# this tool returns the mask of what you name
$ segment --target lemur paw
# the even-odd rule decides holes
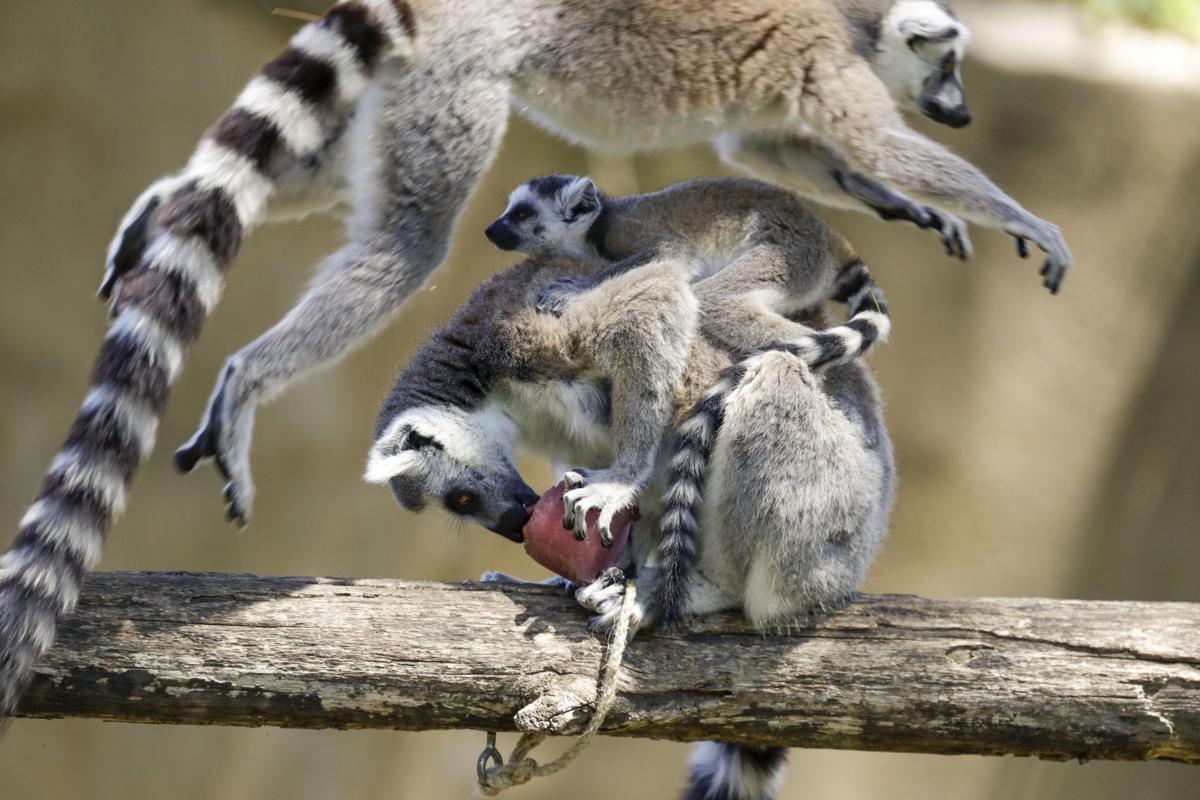
[[[597,527],[601,544],[606,548],[614,546],[612,523],[617,513],[634,508],[639,494],[637,487],[628,483],[605,480],[603,472],[589,473],[583,470],[573,470],[564,474],[563,478],[567,491],[563,494],[564,512],[562,526],[568,530],[572,530],[575,539],[582,542],[586,537],[588,511],[599,509]]]
[[[612,566],[591,583],[578,589],[575,594],[576,601],[586,609],[596,613],[588,619],[589,630],[596,633],[607,633],[611,631],[619,618],[624,601],[627,579],[621,569]],[[646,618],[646,609],[640,597],[634,603],[629,632],[631,636],[643,623]]]
[[[569,277],[556,280],[545,287],[539,296],[535,306],[537,313],[548,314],[559,317],[564,313],[569,302],[580,293],[588,288],[588,284],[585,279],[577,277]]]
[[[1015,238],[1018,256],[1026,259],[1030,253],[1028,241],[1033,242],[1048,255],[1038,273],[1043,277],[1043,284],[1053,295],[1058,293],[1072,263],[1072,258],[1068,247],[1057,226],[1034,217],[1033,221],[1023,222],[1019,221],[1007,223],[1004,227],[1004,231]]]
[[[108,249],[105,273],[97,293],[102,300],[110,300],[120,279],[140,263],[150,241],[150,235],[163,201],[183,180],[178,176],[167,176],[156,181],[139,196],[123,219]]]
[[[947,255],[965,261],[973,256],[973,247],[969,236],[966,222],[954,215],[944,211],[928,207],[926,208],[931,218],[931,222],[927,227],[938,232],[946,251]]]
[[[175,465],[182,473],[190,473],[201,460],[213,459],[218,471],[227,482],[223,490],[227,518],[242,529],[248,524],[255,492],[248,461],[248,454],[235,452],[230,441],[230,427],[224,423],[232,418],[228,400],[230,395],[229,386],[234,370],[232,363],[225,368],[199,428],[187,442],[175,452]]]

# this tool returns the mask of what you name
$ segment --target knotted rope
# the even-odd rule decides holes
[[[536,777],[552,775],[562,770],[577,758],[599,732],[616,697],[619,673],[629,635],[629,629],[635,609],[636,593],[635,581],[630,580],[626,584],[620,613],[609,640],[607,653],[603,666],[595,710],[584,731],[561,756],[541,766],[528,754],[545,739],[547,734],[540,732],[523,733],[505,763],[495,745],[495,732],[488,733],[488,746],[480,756],[477,767],[479,793],[486,796],[494,796],[506,789],[526,783]]]

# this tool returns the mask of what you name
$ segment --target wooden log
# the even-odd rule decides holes
[[[604,728],[605,734],[680,740],[708,739],[789,746],[958,754],[1011,754],[1055,759],[1170,760],[1200,763],[1200,604],[1016,599],[931,600],[908,596],[862,596],[842,611],[766,636],[729,613],[695,621],[683,635],[642,632],[627,650],[618,701]],[[175,573],[103,573],[90,576],[79,609],[44,662],[20,712],[29,717],[86,717],[137,722],[333,728],[540,730],[561,734],[576,732],[589,715],[604,643],[586,630],[584,612],[559,591],[537,587]]]

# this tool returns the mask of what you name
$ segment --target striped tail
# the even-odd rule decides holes
[[[852,361],[867,353],[877,341],[886,341],[890,331],[890,318],[884,295],[861,260],[855,259],[844,266],[835,283],[830,298],[846,305],[849,318],[845,324],[812,333],[790,346],[774,346],[770,349],[788,350],[801,358],[813,369],[820,369]]]
[[[725,370],[678,428],[674,451],[669,464],[657,552],[659,569],[649,606],[659,625],[668,630],[681,624],[687,604],[688,587],[695,558],[698,521],[711,456],[723,421],[725,404],[729,396],[740,384],[750,364],[764,352],[779,351],[791,353],[815,369],[848,362],[866,353],[877,341],[885,340],[890,330],[890,320],[883,294],[861,261],[853,260],[844,267],[833,287],[831,298],[846,304],[850,319],[843,325],[813,332],[794,343],[776,344],[755,352]]]
[[[682,800],[774,800],[781,784],[787,753],[783,747],[757,747],[709,742],[701,742],[694,750],[690,762],[689,783],[682,796]]]
[[[285,51],[261,70],[199,145],[184,172],[169,181],[170,191],[139,199],[112,249],[102,294],[121,284],[113,303],[113,319],[91,376],[91,389],[20,528],[14,546],[0,561],[0,719],[12,714],[32,675],[34,664],[53,643],[58,622],[73,610],[86,572],[98,563],[105,534],[123,509],[131,476],[152,448],[157,424],[184,356],[220,296],[226,270],[244,237],[261,219],[282,168],[317,151],[342,123],[382,62],[409,53],[412,16],[403,0],[348,0],[298,31]]]

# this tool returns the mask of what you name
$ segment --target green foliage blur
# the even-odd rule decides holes
[[[1200,40],[1200,1],[1196,0],[1071,0],[1083,5],[1099,20],[1106,21],[1121,19],[1151,28],[1171,31],[1182,34],[1194,40]]]

